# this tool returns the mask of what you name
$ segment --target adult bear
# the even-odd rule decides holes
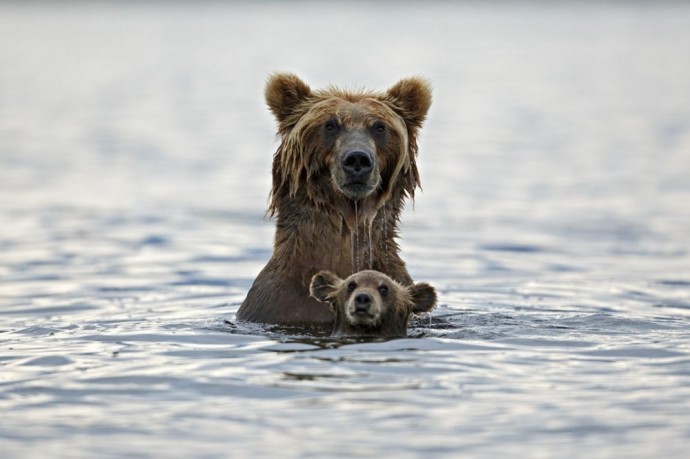
[[[349,91],[334,87],[314,91],[294,74],[278,73],[269,78],[265,91],[266,102],[277,119],[280,144],[273,159],[269,213],[277,218],[273,255],[256,279],[237,313],[237,319],[250,322],[331,329],[335,318],[334,313],[310,296],[309,288],[312,275],[327,269],[343,279],[363,268],[381,271],[403,285],[412,285],[412,280],[399,254],[397,226],[406,197],[413,198],[415,189],[420,183],[416,162],[418,129],[422,126],[431,103],[431,86],[421,78],[404,78],[384,92]]]

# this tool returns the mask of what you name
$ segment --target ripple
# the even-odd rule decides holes
[[[59,366],[68,365],[73,363],[73,361],[65,357],[59,356],[45,356],[27,360],[20,365],[27,366]]]

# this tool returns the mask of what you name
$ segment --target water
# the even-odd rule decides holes
[[[0,447],[3,457],[218,457],[357,457],[682,457],[690,446],[690,62],[690,7],[684,4],[602,3],[328,4],[116,3],[0,3]],[[383,89],[405,75],[420,74],[433,79],[435,100],[422,136],[419,161],[424,190],[403,215],[401,247],[413,278],[436,285],[441,305],[432,316],[413,325],[408,339],[352,342],[235,324],[233,316],[256,274],[270,256],[273,228],[265,216],[275,127],[261,96],[266,75],[275,70],[295,70],[316,88],[329,82]]]

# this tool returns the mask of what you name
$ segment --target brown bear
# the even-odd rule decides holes
[[[412,280],[399,254],[399,248],[396,242],[398,222],[406,197],[413,198],[420,181],[416,164],[417,136],[431,103],[430,85],[421,78],[404,78],[384,92],[349,91],[333,87],[314,91],[294,74],[281,73],[270,76],[265,91],[266,102],[277,119],[280,144],[273,158],[269,214],[277,218],[273,255],[254,282],[237,313],[238,320],[281,325],[323,328],[332,326],[336,316],[308,294],[311,277],[320,270],[328,270],[343,278],[364,268],[380,270],[403,285],[410,285]]]
[[[364,270],[349,276],[345,281],[329,271],[321,271],[312,278],[310,289],[311,295],[318,300],[329,304],[335,313],[335,321],[332,336],[403,337],[407,335],[408,320],[411,314],[420,314],[430,311],[436,305],[436,293],[433,287],[425,283],[419,283],[409,286],[403,286],[381,272],[369,270]]]

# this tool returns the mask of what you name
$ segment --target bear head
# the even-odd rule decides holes
[[[408,321],[411,314],[420,314],[430,311],[436,305],[436,293],[434,288],[426,283],[418,283],[405,287],[379,271],[365,270],[353,274],[344,280],[329,271],[322,271],[313,276],[310,287],[311,296],[322,302],[329,304],[335,313],[336,317],[333,336],[356,336],[401,337],[406,336]]]
[[[273,162],[273,185],[270,208],[272,214],[279,213],[279,199],[301,195],[317,206],[333,207],[333,200],[361,201],[368,198],[374,211],[386,203],[396,191],[404,196],[413,197],[415,188],[420,185],[416,161],[418,129],[422,126],[431,103],[431,91],[429,83],[420,78],[404,78],[384,92],[348,91],[333,87],[314,91],[294,74],[278,73],[269,78],[265,92],[267,104],[278,121],[278,133],[281,143]]]

